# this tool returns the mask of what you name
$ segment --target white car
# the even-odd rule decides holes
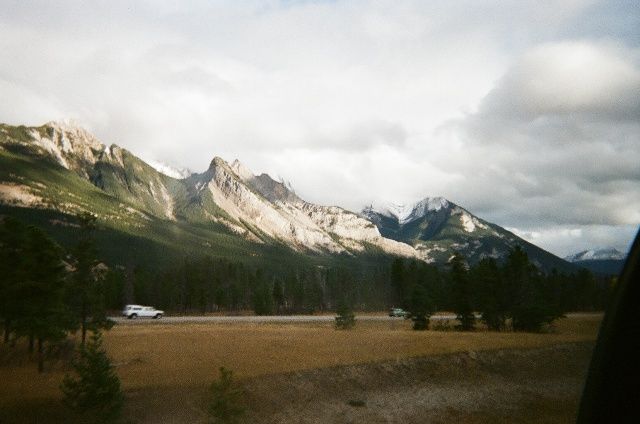
[[[400,308],[391,308],[389,312],[389,316],[392,317],[402,317],[407,318],[410,314],[410,313]]]
[[[136,319],[139,317],[150,317],[156,319],[160,319],[164,315],[164,311],[155,309],[155,308],[150,306],[134,305],[126,305],[121,314],[129,319]]]

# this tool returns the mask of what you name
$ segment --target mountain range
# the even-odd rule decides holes
[[[577,266],[585,268],[598,275],[619,275],[625,263],[627,255],[612,247],[606,247],[604,248],[599,248],[582,251],[565,257],[565,260],[574,264]]]
[[[443,198],[429,197],[410,205],[370,205],[357,213],[335,206],[316,205],[300,198],[288,185],[265,174],[256,175],[237,160],[230,163],[216,156],[204,172],[174,171],[159,164],[152,166],[125,149],[113,144],[108,147],[83,128],[62,123],[51,122],[39,127],[0,125],[0,213],[13,215],[49,228],[62,243],[69,241],[75,225],[72,215],[85,211],[96,214],[101,224],[101,250],[117,262],[141,260],[148,257],[208,255],[250,259],[260,257],[265,260],[278,258],[284,252],[306,258],[354,258],[379,255],[414,258],[437,264],[446,263],[454,251],[459,251],[473,263],[484,257],[503,258],[512,247],[518,245],[525,249],[534,263],[545,269],[573,270],[571,264],[529,243],[497,225],[482,220],[463,208]]]

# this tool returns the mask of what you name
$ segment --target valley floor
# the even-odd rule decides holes
[[[106,336],[106,347],[115,364],[127,396],[125,421],[140,423],[165,423],[204,422],[207,387],[216,377],[220,365],[232,370],[238,382],[245,390],[246,422],[365,423],[515,422],[534,423],[573,422],[589,358],[602,315],[582,315],[562,319],[553,332],[547,334],[435,331],[413,332],[408,321],[360,321],[352,331],[336,331],[327,323],[265,324],[248,323],[222,324],[159,324],[147,326],[116,325]],[[9,347],[2,346],[0,362],[0,423],[68,422],[66,411],[60,406],[58,386],[66,370],[64,361],[50,363],[47,373],[38,376],[34,364],[20,355]]]

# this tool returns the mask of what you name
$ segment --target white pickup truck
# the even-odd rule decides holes
[[[164,315],[164,311],[155,309],[155,308],[150,306],[134,305],[126,305],[121,314],[129,319],[136,319],[139,317],[150,317],[156,319],[160,319]]]

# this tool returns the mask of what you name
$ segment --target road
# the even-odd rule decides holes
[[[174,316],[164,317],[158,320],[149,318],[139,318],[134,320],[130,320],[123,317],[109,317],[118,324],[123,325],[134,325],[160,323],[167,324],[194,323],[302,323],[325,322],[333,322],[335,319],[335,315],[281,315],[277,316]],[[404,319],[399,317],[390,317],[386,315],[363,315],[361,316],[356,314],[356,319],[362,321],[374,321],[389,322]],[[439,314],[430,317],[430,320],[452,320],[457,317],[453,314]],[[598,314],[603,315],[600,313],[569,313],[566,317],[577,317]],[[480,315],[475,316],[479,319]]]
[[[164,317],[159,320],[147,318],[139,318],[134,320],[130,320],[123,317],[109,317],[118,324],[132,325],[156,323],[163,323],[167,324],[180,323],[282,323],[333,322],[335,319],[335,315],[289,315],[287,316],[174,316]],[[356,320],[367,321],[388,321],[401,320],[404,318],[391,317],[384,315],[356,315]],[[455,315],[442,315],[432,316],[431,319],[455,319]]]

